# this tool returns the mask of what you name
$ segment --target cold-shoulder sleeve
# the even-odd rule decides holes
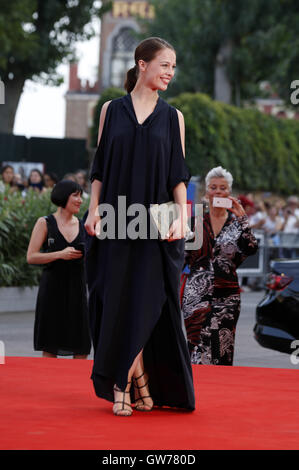
[[[91,168],[90,177],[90,181],[92,182],[96,180],[102,181],[103,179],[105,162],[105,158],[107,151],[107,137],[109,117],[109,112],[110,104],[107,109],[105,119],[101,136],[100,141],[95,154]]]
[[[179,122],[178,118],[177,111],[174,107],[171,107],[171,153],[169,169],[168,181],[167,183],[168,187],[168,191],[171,192],[175,186],[181,182],[183,182],[187,185],[191,177],[191,175],[185,160],[183,152],[180,131]]]

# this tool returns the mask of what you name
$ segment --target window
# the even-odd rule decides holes
[[[130,28],[126,27],[127,28],[122,28],[113,40],[112,48],[111,67],[110,82],[111,86],[123,88],[127,72],[130,68],[134,66],[134,52],[137,45],[138,41],[134,36],[134,30]]]

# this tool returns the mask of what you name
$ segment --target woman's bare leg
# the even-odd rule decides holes
[[[130,416],[132,413],[130,392],[132,379],[132,376],[139,358],[140,353],[135,359],[129,371],[128,375],[127,386],[124,391],[120,390],[115,384],[114,387],[114,399],[113,412],[118,416]],[[126,402],[123,406],[122,402]]]
[[[133,378],[135,391],[136,407],[137,411],[150,411],[153,407],[153,401],[150,395],[148,383],[148,377],[145,373],[144,369],[143,354],[143,349],[137,357],[137,362],[133,374]]]

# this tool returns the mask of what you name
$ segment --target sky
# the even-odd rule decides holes
[[[61,64],[57,70],[64,76],[64,82],[60,87],[44,86],[29,80],[26,81],[23,93],[22,93],[16,115],[13,133],[17,135],[23,135],[27,137],[44,137],[63,138],[65,134],[65,115],[66,109],[65,94],[68,88],[69,73],[69,69],[68,65]],[[96,79],[97,70],[99,58],[99,43],[100,23],[99,19],[95,25],[97,35],[89,41],[76,43],[76,49],[79,57],[78,76],[82,79],[89,79],[92,84]]]

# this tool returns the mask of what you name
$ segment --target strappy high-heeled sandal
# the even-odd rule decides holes
[[[125,395],[128,394],[130,395],[130,391],[123,391],[120,389],[115,385],[113,389],[113,390],[117,392],[121,392],[123,394],[123,398],[122,401],[114,401],[113,410],[114,415],[119,416],[124,416],[126,417],[131,416],[133,411],[130,403],[125,402]],[[122,406],[116,410],[114,408],[116,404],[121,404]],[[130,381],[127,385],[131,384],[131,382]],[[125,406],[129,407],[130,408],[125,408]]]
[[[145,376],[145,375],[144,371],[141,376],[134,378],[133,379],[134,386],[135,392],[136,390],[138,395],[137,398],[135,393],[135,397],[136,401],[135,407],[135,410],[139,411],[143,411],[147,412],[152,411],[154,405],[153,402],[152,398],[149,394],[148,381],[147,377],[145,380],[145,384],[140,386],[139,387],[138,380]],[[149,397],[152,401],[152,405],[145,403],[144,399],[145,399]],[[141,389],[146,388],[145,393],[147,393],[146,395],[142,395],[140,391]],[[143,402],[140,404],[138,404],[138,400],[139,401]]]

